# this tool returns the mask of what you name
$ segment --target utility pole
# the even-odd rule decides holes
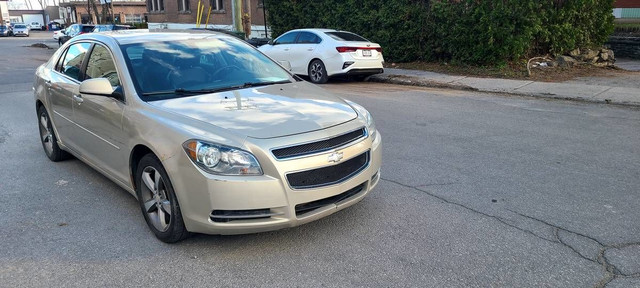
[[[90,20],[91,18],[91,5],[90,1],[92,0],[87,0],[87,12],[89,16],[89,17],[88,21],[91,22]],[[82,16],[80,17],[82,18]],[[82,23],[82,19],[81,20]]]
[[[265,37],[263,38],[268,38],[267,25],[266,8],[266,0],[262,0],[263,4],[263,15],[264,21]]]
[[[234,29],[235,32],[241,32],[243,31],[242,26],[242,16],[243,14],[242,9],[243,5],[242,4],[242,0],[232,0],[232,9]]]

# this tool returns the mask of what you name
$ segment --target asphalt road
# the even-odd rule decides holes
[[[147,228],[134,198],[78,159],[54,164],[46,158],[39,140],[31,86],[34,69],[55,50],[21,47],[38,41],[31,39],[0,39],[0,287],[172,286],[359,287],[627,287],[640,287],[640,110],[624,107],[391,85],[336,81],[322,87],[362,104],[372,112],[383,137],[384,155],[382,182],[370,196],[357,205],[316,222],[288,230],[242,236],[217,236],[197,235],[181,243],[169,245],[156,240]],[[41,32],[40,38],[48,40],[47,32]]]

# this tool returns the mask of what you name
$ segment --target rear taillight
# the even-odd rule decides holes
[[[352,52],[357,52],[355,51],[359,48],[353,47],[336,47],[336,48],[339,53]]]
[[[336,50],[340,53],[351,52],[355,52],[358,50],[375,50],[379,52],[380,53],[382,53],[382,48],[378,47],[379,48],[363,47],[336,47]]]

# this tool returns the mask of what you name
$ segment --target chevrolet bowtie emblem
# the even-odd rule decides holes
[[[336,163],[342,160],[343,156],[343,152],[332,152],[328,157],[328,162],[332,162]]]

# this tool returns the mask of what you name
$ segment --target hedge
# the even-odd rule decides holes
[[[574,49],[601,46],[613,31],[613,0],[386,0],[265,0],[268,13],[268,21],[274,37],[292,29],[301,28],[330,28],[354,32],[383,45],[386,61],[402,62],[419,60],[434,61],[451,61],[479,65],[499,65],[533,55],[548,54],[562,54]]]

